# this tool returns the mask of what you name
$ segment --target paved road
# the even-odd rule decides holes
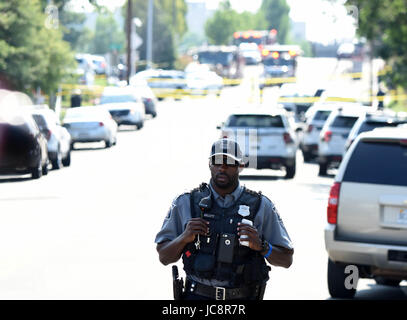
[[[220,134],[215,128],[232,108],[249,100],[251,94],[239,87],[227,88],[220,98],[210,97],[203,99],[165,100],[158,106],[158,117],[147,122],[142,130],[136,131],[123,127],[119,133],[117,146],[105,150],[102,143],[83,144],[72,153],[72,167],[50,172],[47,176],[35,181],[22,177],[0,178],[0,299],[172,299],[171,268],[162,266],[159,262],[153,241],[173,198],[178,194],[196,187],[200,182],[210,180],[207,157],[211,144]],[[283,172],[268,170],[256,171],[252,169],[243,170],[241,178],[242,183],[255,190],[261,190],[275,202],[295,246],[294,263],[290,269],[273,268],[265,299],[327,299],[326,274],[327,255],[324,248],[323,231],[326,219],[326,203],[333,176],[317,177],[317,165],[310,163],[304,164],[298,152],[298,169],[294,180],[283,180]],[[392,289],[375,285],[371,280],[361,280],[356,298],[406,298],[406,289]]]

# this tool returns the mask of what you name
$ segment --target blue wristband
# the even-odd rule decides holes
[[[269,243],[268,242],[269,248],[269,249],[267,253],[264,257],[266,259],[269,257],[272,251],[272,245]]]

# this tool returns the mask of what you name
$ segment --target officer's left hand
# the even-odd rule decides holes
[[[246,224],[240,223],[239,223],[237,228],[238,232],[238,236],[241,237],[242,235],[246,235],[249,237],[243,240],[244,241],[248,241],[249,243],[249,247],[254,250],[257,251],[261,251],[262,249],[262,242],[259,236],[257,229],[252,226]]]

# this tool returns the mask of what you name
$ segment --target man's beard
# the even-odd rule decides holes
[[[223,189],[227,189],[237,184],[237,176],[230,176],[224,173],[218,173],[218,174],[214,176],[212,174],[212,180],[213,182],[218,188]],[[221,179],[219,182],[219,176],[223,177],[225,179]]]

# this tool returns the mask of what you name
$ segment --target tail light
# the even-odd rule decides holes
[[[45,133],[45,136],[48,141],[51,137],[51,133],[52,134],[51,130],[47,130]]]
[[[286,132],[283,135],[284,142],[287,144],[292,143],[294,142],[290,134]]]
[[[335,182],[332,187],[331,187],[328,201],[327,212],[327,217],[328,223],[333,224],[337,224],[338,206],[339,201],[340,185],[342,185],[338,182]]]
[[[99,126],[102,127],[104,126],[104,123],[103,122],[99,122]]]
[[[331,140],[332,136],[332,131],[326,131],[323,136],[323,139],[322,140],[326,142],[329,142]]]
[[[307,133],[309,133],[313,130],[314,126],[310,124],[309,124],[307,128]]]

